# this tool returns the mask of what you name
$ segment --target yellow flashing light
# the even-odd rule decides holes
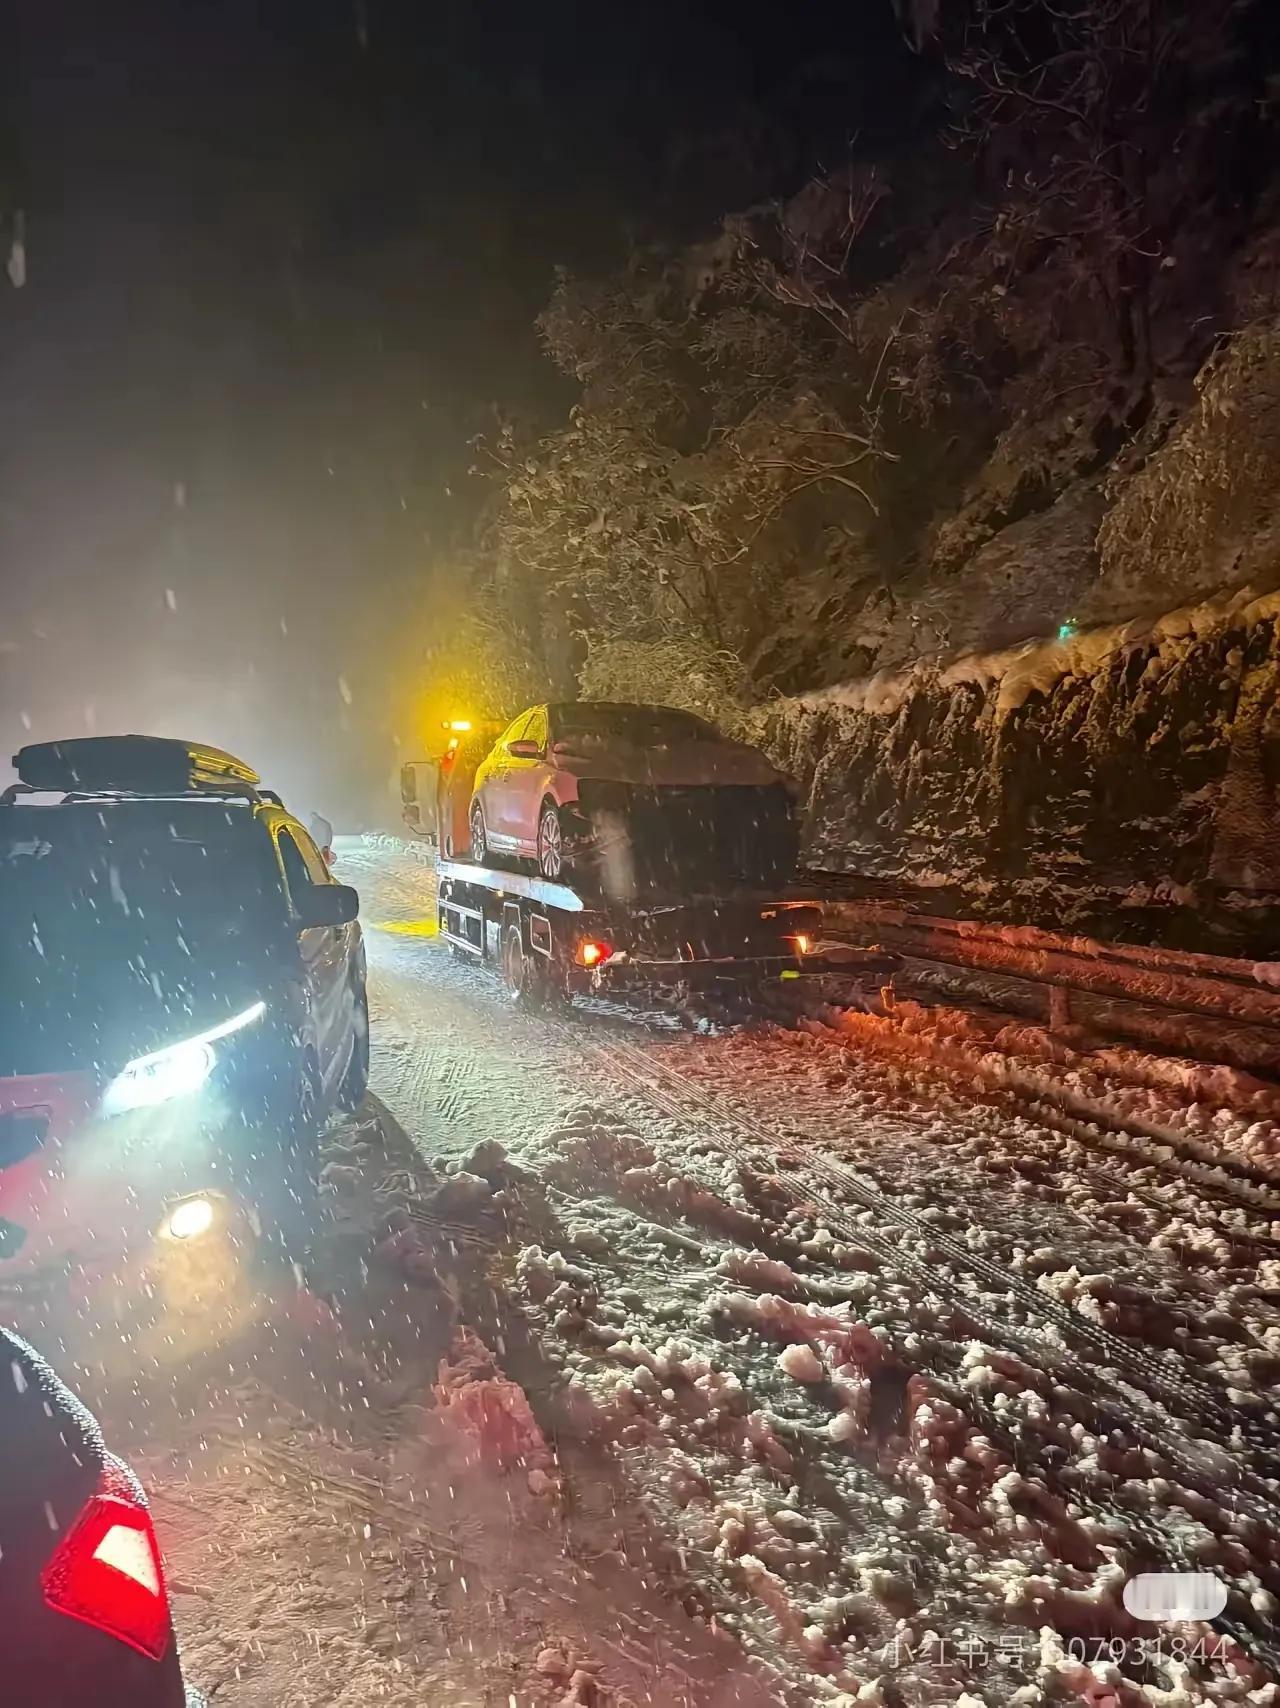
[[[472,723],[468,720],[445,720],[442,725],[445,730],[458,733],[466,733],[472,730]]]

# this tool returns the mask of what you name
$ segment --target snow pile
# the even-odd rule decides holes
[[[604,1708],[612,1699],[603,1689],[598,1676],[601,1670],[600,1663],[576,1657],[570,1648],[548,1645],[540,1650],[535,1661],[535,1672],[538,1682],[554,1692],[554,1708]]]
[[[825,1348],[837,1363],[854,1365],[863,1372],[880,1366],[890,1354],[890,1337],[886,1329],[871,1326],[853,1316],[849,1304],[827,1307],[814,1304],[797,1304],[771,1293],[748,1298],[740,1294],[714,1293],[708,1301],[708,1312],[754,1330],[766,1338],[791,1340]]]
[[[542,1177],[568,1189],[580,1189],[603,1178],[610,1180],[628,1170],[652,1168],[656,1158],[652,1147],[618,1119],[614,1111],[583,1103],[569,1112],[562,1124],[549,1131],[533,1154],[542,1164]]]
[[[847,1010],[831,1011],[831,1026],[843,1037],[880,1052],[926,1062],[957,1077],[957,1083],[1035,1094],[1075,1117],[1128,1128],[1137,1139],[1179,1146],[1193,1160],[1237,1162],[1280,1181],[1280,1121],[1256,1116],[1258,1101],[1274,1108],[1276,1091],[1239,1072],[1112,1048],[1090,1051],[1073,1048],[1037,1029],[950,1009],[900,1001],[886,1015]]]
[[[808,1384],[818,1383],[824,1380],[827,1374],[826,1367],[806,1343],[797,1343],[787,1347],[778,1358],[779,1368],[794,1380]]]
[[[464,1326],[456,1332],[449,1357],[440,1361],[433,1393],[441,1413],[461,1432],[474,1442],[479,1458],[503,1470],[521,1469],[527,1472],[534,1492],[547,1491],[554,1458],[532,1413],[524,1390],[500,1374],[492,1353],[472,1330]]]

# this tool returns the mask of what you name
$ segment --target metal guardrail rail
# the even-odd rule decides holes
[[[904,958],[905,976],[937,989],[1012,998],[1015,1009],[1058,1026],[1074,1021],[1139,1043],[1280,1077],[1280,962],[1247,960],[1073,936],[1034,927],[940,917],[872,899],[839,899],[826,903],[825,917],[828,934],[861,943],[872,940]]]

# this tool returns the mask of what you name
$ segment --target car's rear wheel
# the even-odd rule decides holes
[[[540,813],[537,834],[537,864],[542,876],[552,882],[562,881],[568,867],[564,830],[559,810],[552,802],[545,802]]]
[[[489,853],[487,830],[482,807],[478,801],[472,804],[470,815],[470,852],[472,860],[479,864],[485,863]]]

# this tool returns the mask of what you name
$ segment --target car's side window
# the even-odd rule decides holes
[[[522,739],[536,742],[540,751],[545,751],[547,746],[548,730],[547,716],[544,709],[537,708],[530,714],[522,735]]]
[[[314,883],[328,883],[333,881],[327,864],[315,840],[310,833],[299,827],[285,833],[292,837],[301,853],[310,881]]]
[[[509,743],[523,738],[525,729],[533,713],[526,712],[517,717],[500,738],[500,745],[504,747]]]
[[[294,899],[310,884],[314,881],[298,842],[290,831],[282,828],[278,834],[277,841],[290,898]]]

